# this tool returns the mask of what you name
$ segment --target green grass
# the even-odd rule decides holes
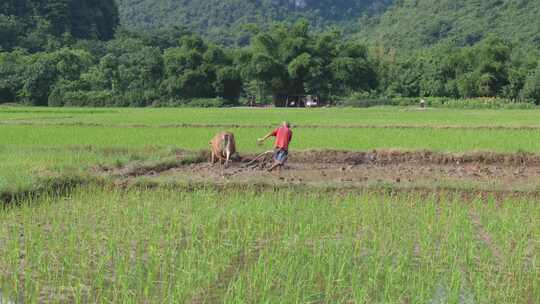
[[[538,201],[505,200],[502,208],[476,201],[468,205],[452,199],[440,200],[413,195],[389,196],[368,193],[356,195],[294,193],[286,191],[259,193],[202,191],[190,193],[163,190],[122,192],[91,187],[61,199],[46,197],[0,213],[0,277],[3,281],[2,289],[14,298],[24,298],[28,302],[58,301],[77,302],[116,302],[187,303],[196,301],[238,303],[300,303],[317,302],[340,303],[457,303],[461,300],[477,303],[528,303],[540,297],[538,243],[540,232],[535,222],[540,216]],[[494,259],[491,249],[479,239],[469,216],[469,209],[485,212],[484,224],[489,228],[497,226],[496,243],[506,250],[501,265]],[[535,247],[531,258],[522,250],[506,249],[505,242],[513,242],[513,247],[524,248],[531,242]]]
[[[18,147],[11,145],[0,146],[0,188],[0,193],[4,191],[15,192],[38,186],[42,178],[52,178],[61,177],[67,175],[90,175],[93,168],[98,165],[116,166],[123,165],[136,160],[157,160],[171,156],[171,152],[165,149],[122,149],[118,150],[112,149],[98,149],[91,147],[43,147],[37,146]]]
[[[395,129],[391,128],[371,129],[303,129],[299,128],[294,130],[291,150],[320,149],[362,150],[379,149],[393,149],[416,150],[425,149],[439,151],[462,152],[480,150],[502,152],[515,152],[519,151],[540,152],[540,133],[536,130],[512,130],[438,129]],[[222,128],[127,128],[64,126],[0,126],[0,142],[7,143],[13,147],[27,147],[31,146],[48,147],[82,146],[139,148],[144,147],[174,147],[191,150],[207,149],[209,140]],[[233,128],[229,131],[235,132],[239,152],[258,151],[272,147],[270,141],[263,147],[256,146],[256,140],[269,132],[270,128]]]
[[[284,120],[288,120],[297,125],[429,125],[486,126],[540,126],[540,110],[469,110],[431,109],[425,111],[403,108],[371,108],[367,109],[347,108],[299,109],[253,109],[241,108],[219,109],[163,108],[154,109],[150,108],[109,108],[105,109],[85,108],[0,108],[0,121],[4,121],[16,119],[22,120],[26,119],[34,122],[65,123],[140,124],[152,125],[183,124],[212,124],[269,125],[277,124]]]
[[[123,191],[113,179],[103,188],[93,185],[82,186],[73,192],[29,198],[20,206],[0,206],[0,294],[22,302],[127,303],[312,303],[536,303],[540,296],[540,224],[540,200],[531,198],[506,198],[501,202],[464,201],[414,194],[387,195],[344,191],[318,193],[316,189],[297,192],[285,189],[274,191],[198,189],[190,192],[178,187]],[[326,125],[539,126],[540,111],[532,110],[446,110],[408,111],[398,108],[352,109],[142,109],[21,108],[0,107],[0,193],[40,188],[47,178],[92,175],[96,165],[118,167],[134,161],[165,165],[179,161],[175,156],[176,149],[196,150],[207,149],[209,139],[222,128],[163,128],[158,125],[183,124],[233,124],[262,126],[251,128],[233,128],[240,153],[267,150],[272,145],[258,146],[254,142],[282,119],[301,125]],[[292,150],[321,149],[354,150],[392,149],[464,152],[483,150],[509,153],[521,151],[540,153],[540,132],[533,130],[504,129],[368,128],[296,128],[291,146]],[[470,210],[478,214],[480,225],[472,220]],[[76,123],[97,123],[103,126],[81,126]],[[9,125],[30,120],[34,125]],[[183,180],[172,180],[171,184],[182,185]],[[131,124],[145,124],[140,128],[125,126]],[[484,233],[490,237],[489,243],[481,238]]]

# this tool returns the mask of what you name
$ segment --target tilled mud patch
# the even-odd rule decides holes
[[[284,169],[273,172],[266,171],[271,162],[271,154],[255,161],[257,154],[240,155],[228,168],[209,163],[209,153],[205,151],[196,152],[180,150],[174,151],[174,155],[160,161],[137,161],[119,166],[111,167],[99,166],[92,169],[89,175],[84,177],[62,176],[55,178],[46,178],[29,188],[15,191],[0,191],[0,205],[10,205],[49,193],[61,195],[68,192],[73,188],[91,184],[107,185],[124,188],[133,186],[150,188],[171,185],[185,190],[212,187],[223,189],[277,190],[286,188],[298,190],[307,189],[351,192],[361,190],[385,189],[389,191],[431,193],[456,191],[463,194],[465,202],[481,194],[500,196],[540,196],[540,155],[523,153],[517,154],[476,153],[464,154],[450,154],[427,151],[406,152],[402,151],[380,151],[360,152],[338,151],[315,151],[291,152],[290,159]],[[470,198],[467,193],[473,194]]]
[[[294,152],[290,154],[290,162],[309,163],[335,163],[355,165],[360,164],[394,164],[413,163],[421,165],[440,164],[460,165],[467,164],[485,164],[504,165],[519,166],[536,165],[540,166],[540,155],[529,153],[499,153],[489,152],[453,153],[444,153],[425,150],[418,151],[382,150],[376,150],[364,152],[359,152],[332,150],[316,150],[310,151]]]
[[[521,167],[490,165],[435,165],[431,164],[421,165],[408,163],[400,164],[367,164],[347,165],[336,163],[317,163],[311,164],[290,162],[283,170],[271,173],[257,168],[247,168],[239,164],[234,164],[226,169],[221,169],[206,163],[189,165],[168,170],[158,175],[146,176],[150,178],[169,180],[179,180],[191,182],[201,182],[221,184],[228,183],[243,183],[248,184],[267,183],[279,185],[295,184],[318,185],[324,185],[337,187],[366,186],[379,185],[383,186],[436,187],[450,186],[459,187],[472,187],[482,189],[521,189],[534,190],[540,179],[540,167]]]
[[[376,187],[415,188],[427,189],[432,188],[450,188],[507,191],[539,191],[537,186],[540,181],[540,156],[532,154],[506,154],[484,153],[456,154],[437,153],[430,151],[405,152],[401,151],[378,151],[364,152],[330,151],[317,151],[292,152],[289,161],[283,170],[272,172],[266,170],[271,162],[271,154],[259,159],[255,154],[242,156],[227,168],[217,164],[212,165],[205,158],[207,154],[199,152],[196,157],[192,157],[187,161],[182,161],[185,153],[179,154],[177,161],[168,161],[163,164],[130,164],[124,167],[112,170],[109,174],[124,181],[141,177],[152,183],[172,183],[255,185],[259,184],[281,186],[297,185],[326,186],[335,188]]]

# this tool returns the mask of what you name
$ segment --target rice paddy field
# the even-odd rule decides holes
[[[0,303],[540,303],[540,112],[536,110],[462,110],[401,108],[339,109],[153,109],[0,107]],[[288,166],[282,172],[266,173],[264,162],[249,166],[258,154],[272,148],[271,142],[259,147],[255,142],[284,120],[292,122],[294,132]],[[239,157],[229,168],[209,165],[208,141],[222,129],[235,133]]]

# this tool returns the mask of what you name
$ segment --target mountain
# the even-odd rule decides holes
[[[69,40],[70,38],[83,39],[111,39],[119,22],[118,10],[115,0],[1,0],[0,5],[0,50],[9,50],[17,46],[32,50],[39,50],[45,48],[54,48],[58,43],[58,38]]]
[[[155,30],[163,27],[176,26],[183,27],[217,41],[229,44],[239,42],[243,45],[251,27],[246,25],[252,24],[263,27],[273,21],[294,21],[300,18],[306,18],[317,28],[324,28],[331,25],[339,25],[352,30],[356,30],[358,21],[363,16],[373,15],[381,12],[394,0],[118,0],[122,24],[130,29],[141,30]]]
[[[520,46],[540,47],[540,1],[536,0],[404,0],[397,2],[382,14],[371,18],[359,31],[357,37],[367,42],[380,44],[400,50],[411,50],[444,42],[450,42],[459,46],[472,45],[491,35],[510,40]]]
[[[273,21],[294,21],[303,17],[310,21],[315,28],[322,29],[335,25],[362,41],[406,51],[410,51],[448,41],[458,45],[472,45],[491,34],[515,41],[518,45],[540,47],[540,1],[534,0],[343,0],[117,0],[120,9],[121,23],[129,29],[142,30],[153,30],[165,27],[176,26],[183,27],[216,41],[226,44],[245,44],[252,30],[258,26],[263,27]]]

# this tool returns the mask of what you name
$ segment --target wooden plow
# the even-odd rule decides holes
[[[272,150],[261,153],[252,160],[245,165],[245,167],[252,169],[256,169],[256,168],[260,169],[264,169],[268,166],[272,166],[272,160],[273,152]]]

